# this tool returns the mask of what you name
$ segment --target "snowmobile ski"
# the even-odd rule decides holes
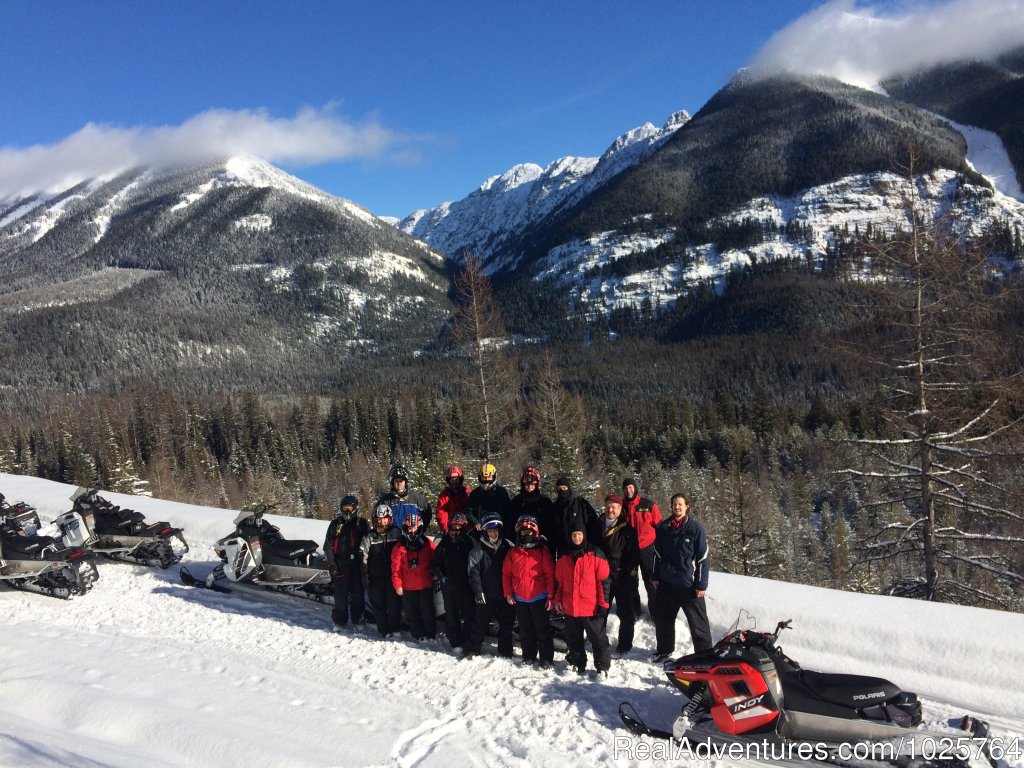
[[[181,566],[179,570],[179,576],[182,583],[187,586],[205,589],[225,594],[231,594],[232,590],[217,583],[212,579],[200,579],[194,576],[186,566]]]

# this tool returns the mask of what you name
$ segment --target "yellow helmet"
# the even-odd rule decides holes
[[[495,466],[490,463],[485,463],[480,467],[479,474],[479,481],[482,483],[495,483],[497,471]]]

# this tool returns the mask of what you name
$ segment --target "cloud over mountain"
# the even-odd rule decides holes
[[[361,158],[406,159],[418,138],[389,129],[373,118],[358,123],[337,115],[332,105],[322,108],[302,108],[292,117],[274,117],[265,110],[242,110],[210,109],[177,125],[125,127],[90,123],[55,144],[0,148],[0,196],[64,188],[83,179],[107,175],[133,167],[172,165],[248,154],[270,162],[300,166]]]
[[[957,60],[972,59],[991,59],[1024,44],[1024,0],[947,0],[943,2],[862,3],[857,0],[834,0],[805,15],[772,36],[750,63],[751,70],[765,72],[783,70],[797,73],[829,75],[855,85],[870,87],[889,76]]]

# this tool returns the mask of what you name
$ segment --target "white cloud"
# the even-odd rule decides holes
[[[374,119],[356,123],[337,116],[332,105],[321,109],[304,108],[291,118],[272,117],[264,110],[211,110],[192,117],[180,125],[130,128],[90,123],[56,144],[0,148],[0,196],[59,190],[84,179],[109,175],[133,167],[159,166],[218,159],[239,155],[256,156],[269,162],[302,166],[359,158],[389,158],[407,162],[413,137],[387,129]]]
[[[782,70],[800,73],[830,75],[856,85],[872,87],[885,77],[947,62],[966,59],[990,59],[1024,44],[1024,0],[947,0],[943,2],[860,3],[855,0],[833,0],[805,15],[772,36],[750,63],[751,69],[768,72]]]

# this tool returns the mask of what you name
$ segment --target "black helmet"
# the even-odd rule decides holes
[[[408,484],[409,478],[409,473],[403,465],[397,464],[391,468],[389,475],[389,484],[393,484],[395,480],[400,478],[405,480]]]
[[[345,519],[349,519],[355,516],[358,510],[359,504],[358,498],[355,496],[350,494],[343,497],[340,501],[339,505],[341,516]]]

